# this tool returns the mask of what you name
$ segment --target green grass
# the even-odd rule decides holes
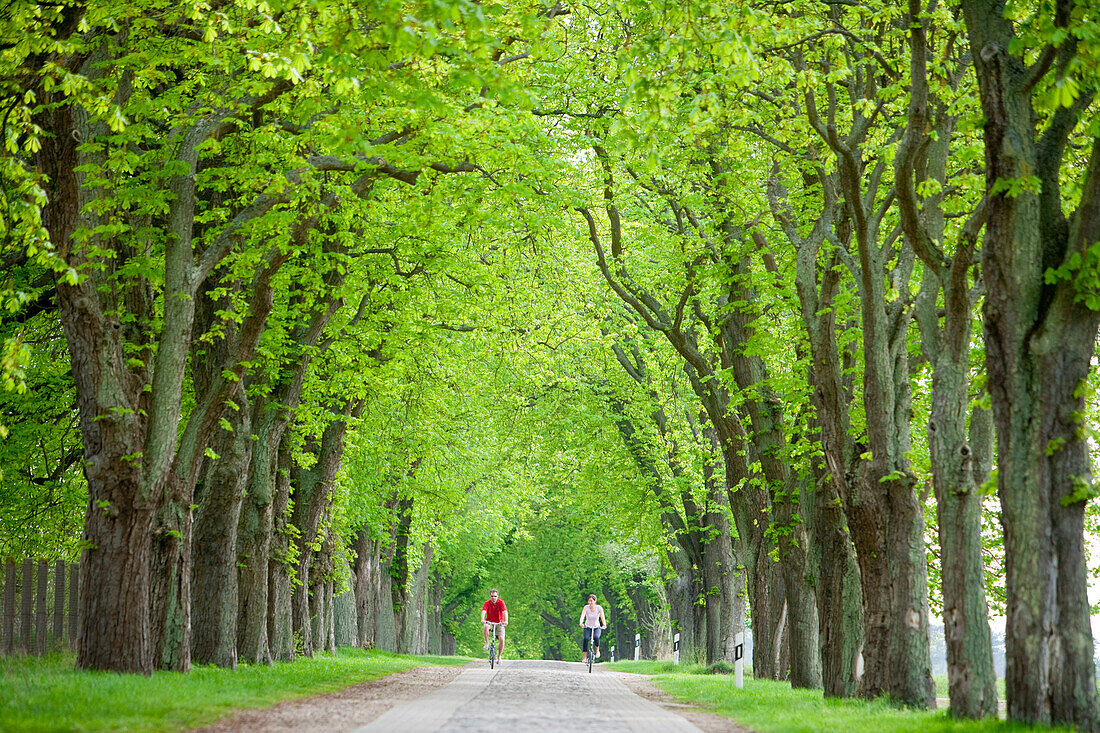
[[[72,655],[0,658],[0,731],[174,731],[212,723],[236,709],[266,707],[285,700],[336,691],[357,683],[424,665],[463,665],[472,660],[459,657],[403,656],[380,651],[341,648],[336,656],[327,655],[272,665],[242,665],[233,671],[204,665],[187,674],[159,672],[149,677],[102,672],[77,672]]]
[[[731,675],[706,674],[706,668],[700,665],[683,665],[676,667],[669,662],[628,662],[606,664],[609,669],[652,675],[654,684],[682,701],[693,703],[761,733],[815,733],[823,731],[841,731],[847,733],[915,733],[960,731],[985,733],[1040,730],[1047,733],[1056,729],[1028,726],[997,720],[975,722],[954,720],[944,711],[919,711],[893,707],[883,700],[871,701],[825,699],[820,691],[794,690],[787,683],[753,679],[746,674],[743,690],[735,689]]]
[[[934,679],[936,690],[936,696],[939,698],[946,698],[949,696],[948,687],[948,677],[945,675],[935,675]],[[1005,680],[999,677],[996,681],[998,699],[1003,701],[1005,698]]]

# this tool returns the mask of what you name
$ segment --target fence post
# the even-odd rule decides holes
[[[39,559],[37,573],[37,581],[35,651],[37,656],[42,656],[46,653],[48,632],[47,623],[47,604],[49,569],[47,559]]]
[[[17,573],[14,559],[8,558],[5,562],[5,572],[2,625],[2,636],[0,636],[0,653],[7,655],[13,651],[14,645],[15,595]]]
[[[640,640],[641,638],[639,633],[635,633],[634,657],[634,661],[640,661]]]
[[[63,643],[65,600],[65,563],[62,559],[55,561],[54,582],[53,628],[51,642],[51,647],[56,649],[61,647]]]
[[[68,634],[69,648],[76,650],[78,643],[78,634],[80,573],[81,565],[75,562],[70,568],[68,619]]]
[[[30,654],[33,650],[33,587],[34,564],[32,558],[25,558],[23,562],[23,574],[20,622],[21,651]]]

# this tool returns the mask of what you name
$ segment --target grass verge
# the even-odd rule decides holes
[[[242,665],[234,670],[200,665],[187,674],[158,672],[149,677],[116,673],[75,671],[73,655],[0,658],[0,730],[28,732],[63,731],[175,731],[212,723],[236,709],[267,707],[280,701],[336,691],[354,684],[424,665],[462,665],[472,661],[466,658],[398,655],[382,651],[341,648],[337,655],[322,654],[310,659],[267,665]]]
[[[705,710],[719,714],[759,733],[816,733],[824,731],[843,731],[847,733],[928,733],[945,732],[1002,733],[1039,730],[1049,733],[1060,729],[1028,726],[999,720],[963,721],[952,719],[945,710],[937,711],[912,710],[893,707],[884,700],[873,701],[825,699],[820,691],[794,690],[786,683],[745,677],[743,690],[735,689],[731,675],[711,674],[701,665],[674,666],[669,662],[628,662],[607,664],[608,669],[652,675],[653,683],[681,701],[696,704]]]

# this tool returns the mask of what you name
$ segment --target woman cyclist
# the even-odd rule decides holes
[[[589,642],[591,639],[595,658],[600,658],[599,644],[602,630],[606,628],[607,623],[603,607],[596,603],[596,598],[595,594],[589,594],[587,603],[582,609],[579,624],[583,629],[583,640],[582,644],[583,662],[587,662],[589,651]]]

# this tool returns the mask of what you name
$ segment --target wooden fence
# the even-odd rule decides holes
[[[0,621],[0,654],[7,655],[19,653],[41,655],[59,648],[75,648],[77,634],[80,564],[69,564],[59,560],[52,563],[46,559],[35,560],[27,558],[20,563],[11,558],[5,562],[1,589],[3,605]]]

